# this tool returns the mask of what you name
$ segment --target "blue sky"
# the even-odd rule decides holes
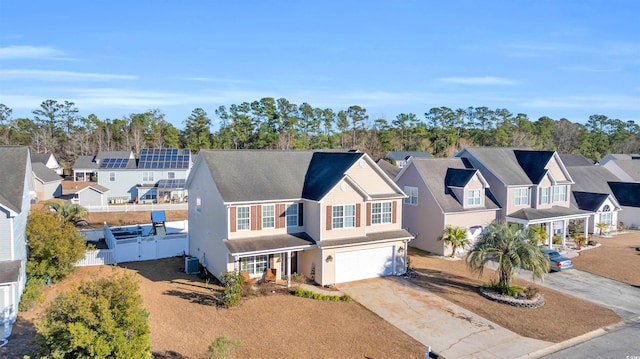
[[[295,103],[342,110],[353,104],[365,107],[371,118],[393,119],[400,113],[416,113],[421,120],[430,108],[440,106],[506,108],[514,113],[525,113],[533,120],[543,116],[583,123],[593,114],[640,122],[640,1],[567,1],[316,1],[38,1],[0,0],[0,102],[13,109],[13,117],[28,117],[46,99],[74,101],[83,116],[93,113],[103,120],[157,108],[179,129],[195,107],[204,108],[217,124],[214,112],[218,106],[257,100],[263,97],[285,98]]]

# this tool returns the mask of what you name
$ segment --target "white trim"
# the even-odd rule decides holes
[[[230,255],[239,258],[254,255],[264,255],[294,251],[299,251],[316,248],[318,246],[315,244],[309,244],[309,245],[289,247],[280,248],[276,249],[259,251],[246,252],[232,253],[230,251]]]
[[[322,245],[322,243],[320,243],[321,245],[317,247],[322,250],[327,249],[333,248],[352,247],[356,247],[364,245],[376,244],[381,243],[385,243],[397,241],[403,241],[407,242],[411,241],[414,237],[398,237],[398,238],[379,240],[363,242],[353,243],[349,244],[333,245]]]

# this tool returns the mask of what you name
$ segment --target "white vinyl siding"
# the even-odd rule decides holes
[[[467,206],[470,207],[477,207],[481,205],[481,196],[480,198],[481,191],[478,189],[470,189],[472,190],[468,190],[467,195],[468,196],[467,201]]]
[[[515,204],[516,205],[528,205],[529,203],[529,189],[527,188],[517,188],[514,190]]]

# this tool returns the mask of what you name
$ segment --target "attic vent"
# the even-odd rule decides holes
[[[199,261],[197,257],[185,257],[185,272],[188,274],[195,274],[199,273]]]

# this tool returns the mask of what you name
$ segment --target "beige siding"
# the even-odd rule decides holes
[[[562,171],[559,165],[554,156],[550,160],[546,167],[546,168],[549,172],[554,177],[556,181],[561,182],[566,181],[568,180],[564,173]]]
[[[255,237],[288,233],[298,233],[306,231],[308,203],[303,202],[303,226],[298,226],[286,227],[286,216],[280,219],[282,222],[282,226],[278,226],[277,224],[279,216],[286,210],[286,205],[300,202],[268,202],[266,203],[260,203],[246,204],[230,207],[233,208],[250,206],[250,230],[238,230],[234,231],[232,222],[229,224],[231,229],[228,235],[228,239],[248,238]],[[275,218],[276,224],[275,228],[262,228],[262,205],[274,205],[275,211]],[[230,216],[229,221],[234,220]]]
[[[402,190],[406,186],[418,187],[418,206],[414,205],[403,203],[402,208],[402,227],[409,231],[416,238],[409,243],[410,246],[433,253],[441,255],[444,253],[444,246],[442,242],[437,240],[441,235],[444,228],[444,216],[438,204],[413,165],[410,165],[397,183]]]
[[[486,227],[492,222],[497,219],[498,211],[492,210],[482,210],[484,211],[470,212],[459,213],[451,214],[447,214],[445,226],[460,227],[467,229],[474,226],[481,226]]]
[[[492,193],[499,203],[503,209],[501,213],[503,220],[507,213],[510,213],[516,210],[513,209],[513,202],[509,202],[509,193],[508,189],[500,179],[499,179],[483,165],[470,155],[469,154],[468,158],[472,165],[480,171],[487,182]]]
[[[357,192],[355,188],[345,181],[342,181],[328,193],[323,200],[323,208],[320,213],[323,217],[321,229],[322,229],[321,240],[365,236],[365,214],[366,212],[362,195]],[[360,204],[360,227],[353,228],[335,229],[327,230],[327,221],[331,222],[332,218],[329,216],[327,219],[327,206],[342,205]]]
[[[517,211],[524,208],[531,208],[532,192],[531,187],[526,187],[509,187],[507,193],[508,191],[507,202],[507,209],[505,212],[507,215]],[[515,188],[529,188],[529,203],[522,205],[515,205]]]
[[[313,239],[319,239],[321,235],[322,221],[322,207],[321,203],[308,201],[309,202],[304,202],[304,226],[306,230],[306,233],[310,235]]]
[[[372,161],[371,161],[365,156],[348,171],[347,170],[347,175],[353,179],[357,184],[363,188],[365,192],[371,195],[395,193],[396,192],[390,184],[386,182],[383,178],[372,166],[378,166]],[[364,163],[364,168],[359,164]]]
[[[319,283],[320,283],[322,270],[323,270],[322,265],[323,264],[322,257],[322,251],[319,249],[312,249],[309,250],[298,252],[298,273],[302,273],[308,278],[312,279]],[[312,268],[314,268],[315,273],[312,273]]]
[[[368,203],[363,204],[364,219],[365,219],[366,231],[367,233],[371,233],[388,231],[400,229],[402,228],[402,200],[398,199],[396,200],[391,200],[392,204],[392,223],[386,224],[374,224],[366,225],[366,224],[370,222],[371,214],[367,212],[367,204]],[[395,213],[395,224],[393,217],[393,210],[394,206],[396,208]],[[390,202],[388,201],[373,201],[367,203],[385,202]]]

